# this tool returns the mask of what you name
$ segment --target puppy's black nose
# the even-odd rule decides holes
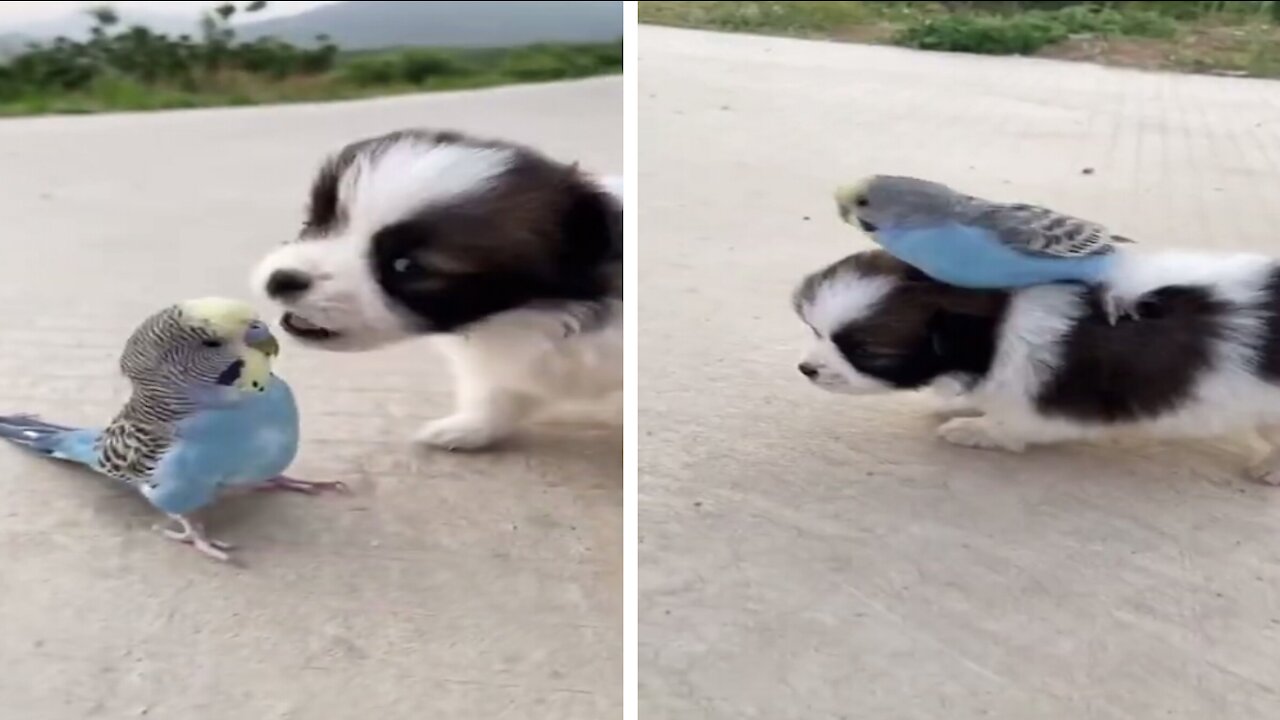
[[[269,296],[275,299],[284,299],[297,296],[309,289],[312,284],[311,276],[296,270],[281,269],[271,273],[266,282],[266,291]]]
[[[811,364],[806,362],[802,362],[798,366],[799,371],[808,378],[811,379],[815,378],[819,372],[817,368]]]

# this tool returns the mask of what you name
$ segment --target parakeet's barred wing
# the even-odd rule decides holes
[[[1114,244],[1134,242],[1126,237],[1112,235],[1103,225],[1037,206],[1022,204],[997,204],[971,199],[967,207],[970,223],[992,230],[1003,243],[1015,249],[1035,255],[1066,258],[1108,254],[1114,251]]]
[[[103,432],[97,444],[99,467],[107,475],[134,484],[148,484],[155,468],[173,441],[174,424],[194,410],[194,404],[185,389],[193,380],[212,381],[226,365],[226,361],[215,354],[203,353],[197,349],[204,341],[217,341],[211,333],[182,322],[178,308],[167,308],[145,321],[128,340],[120,361],[121,368],[133,386],[133,394],[122,410]]]
[[[155,426],[130,420],[127,408],[103,431],[98,443],[99,467],[103,473],[111,477],[134,484],[149,484],[152,473],[173,439],[171,426]]]

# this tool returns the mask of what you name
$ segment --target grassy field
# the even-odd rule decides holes
[[[1153,69],[1280,78],[1280,2],[1262,2],[650,2],[640,2],[639,16],[642,23],[766,34],[776,34],[847,41],[892,44],[930,50],[1005,55],[1011,54],[1050,57]]]
[[[291,74],[281,77],[227,68],[201,75],[191,81],[151,81],[124,73],[104,73],[78,89],[31,85],[7,97],[0,96],[0,115],[65,114],[336,100],[428,91],[467,89],[622,73],[622,47],[620,42],[611,44],[569,45],[544,45],[492,50],[398,50],[337,57],[332,68],[321,72]]]
[[[120,29],[114,12],[105,7],[91,12],[97,21],[90,38],[79,42],[64,38],[32,46],[0,63],[0,115],[18,115],[145,110],[345,99],[424,91],[464,89],[622,73],[623,42],[573,45],[552,44],[500,49],[452,50],[415,48],[366,53],[344,53],[322,36],[306,48],[271,40],[238,42],[228,20],[238,12],[259,11],[266,3],[226,4],[206,15],[199,36],[165,36],[140,27]]]

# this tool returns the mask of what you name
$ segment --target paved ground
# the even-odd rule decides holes
[[[640,33],[641,167],[641,698],[645,720],[969,719],[1276,718],[1280,706],[1280,492],[1236,479],[1232,443],[1061,448],[1011,458],[940,446],[915,397],[856,401],[809,389],[794,368],[808,333],[790,314],[788,293],[801,275],[866,243],[835,219],[831,190],[836,183],[874,171],[925,174],[1000,197],[1046,202],[1100,218],[1150,243],[1280,251],[1280,83],[1151,74],[1055,62],[924,54],[893,49],[646,29]]]
[[[405,442],[418,422],[448,410],[449,388],[438,359],[420,346],[361,356],[333,356],[286,346],[281,369],[301,394],[305,441],[296,469],[299,476],[344,479],[355,487],[353,498],[262,497],[228,503],[210,517],[211,534],[238,543],[244,568],[223,567],[150,532],[155,515],[130,492],[0,446],[0,716],[27,720],[360,718],[593,720],[618,716],[621,705],[621,438],[616,431],[550,432],[508,452],[466,458],[412,450]],[[586,167],[615,173],[621,168],[621,81],[615,78],[562,85],[328,105],[110,117],[21,120],[0,122],[0,409],[37,411],[72,423],[107,420],[124,395],[114,365],[123,338],[140,318],[174,299],[211,293],[246,295],[248,269],[261,253],[296,230],[310,176],[323,153],[356,137],[408,125],[450,126],[532,142]]]

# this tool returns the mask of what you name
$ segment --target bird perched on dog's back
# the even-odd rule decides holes
[[[1078,282],[1099,288],[1104,311],[1113,325],[1121,315],[1136,315],[1132,299],[1117,297],[1107,283],[1107,277],[1120,257],[1116,245],[1134,242],[1126,237],[1113,234],[1103,225],[1038,206],[1014,203],[997,203],[966,195],[940,183],[910,177],[878,175],[836,190],[836,201],[842,219],[861,228],[889,253],[944,283],[970,288],[1009,289],[1056,282]]]
[[[271,363],[279,348],[276,339],[248,305],[234,300],[206,298],[177,303],[147,318],[128,339],[119,364],[133,388],[125,406],[105,428],[76,428],[47,422],[30,415],[0,416],[0,436],[45,456],[80,464],[135,487],[150,503],[178,523],[179,529],[165,529],[166,536],[187,543],[218,560],[227,560],[229,545],[209,538],[191,515],[236,488],[286,489],[308,492],[341,484],[297,480],[283,475],[299,448],[299,418],[292,390],[271,371]]]

